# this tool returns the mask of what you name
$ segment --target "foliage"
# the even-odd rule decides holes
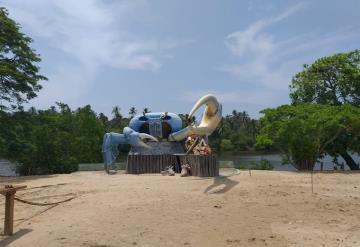
[[[272,166],[270,161],[266,159],[261,159],[261,160],[257,162],[258,161],[252,161],[249,165],[243,164],[240,165],[239,169],[243,169],[260,170],[273,170],[274,167]]]
[[[340,53],[327,57],[320,58],[311,65],[304,65],[303,71],[295,75],[290,86],[291,93],[290,94],[293,104],[305,103],[313,103],[333,105],[350,104],[360,108],[360,49],[345,53]],[[339,135],[336,142],[332,143],[327,149],[328,153],[334,157],[341,156],[346,162],[351,169],[359,169],[359,165],[355,163],[348,150],[358,150],[359,140],[350,135],[346,132],[342,131]]]
[[[209,138],[211,146],[217,150],[221,152],[230,152],[249,151],[254,149],[256,138],[257,133],[259,129],[259,124],[257,120],[251,119],[246,111],[240,112],[233,110],[232,113],[224,117],[219,125],[212,135]]]
[[[253,161],[252,163],[252,165],[251,169],[256,170],[273,170],[273,166],[272,166],[270,161],[266,159],[262,159],[258,162]]]
[[[232,151],[234,149],[234,145],[232,144],[231,140],[227,139],[222,139],[220,145],[221,150],[224,151]]]
[[[257,139],[257,145],[261,147],[272,145],[282,152],[294,166],[301,170],[307,170],[312,169],[317,159],[326,153],[331,155],[335,152],[334,147],[338,146],[339,139],[344,135],[348,136],[347,142],[349,148],[356,152],[360,152],[359,147],[360,109],[351,105],[333,106],[314,104],[300,104],[291,106],[287,105],[281,106],[275,109],[267,109],[262,111],[265,115],[261,119],[261,129]],[[355,170],[356,167],[349,167]]]
[[[293,103],[300,103],[304,102],[335,105],[339,105],[345,103],[351,104],[356,106],[360,106],[360,50],[356,50],[346,53],[340,53],[327,57],[320,58],[311,65],[304,65],[304,70],[295,75],[290,86],[290,96]]]
[[[131,118],[133,118],[137,113],[137,111],[135,107],[131,107],[129,110],[130,119]]]
[[[0,109],[16,108],[23,103],[35,97],[37,92],[41,89],[41,85],[37,82],[41,80],[47,80],[47,78],[39,74],[39,68],[35,65],[41,60],[39,55],[32,49],[30,47],[32,40],[20,31],[19,25],[9,18],[7,10],[0,7],[0,103]]]
[[[1,112],[0,117],[0,127],[3,131],[0,132],[0,157],[17,161],[19,164],[19,173],[25,175],[34,174],[65,173],[75,171],[79,162],[102,162],[101,149],[102,138],[105,131],[105,126],[92,110],[90,106],[86,106],[73,111],[65,104],[57,103],[58,108],[53,107],[44,111],[37,111],[33,108],[26,112],[20,111],[11,113]]]

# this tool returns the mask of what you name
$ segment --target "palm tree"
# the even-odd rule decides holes
[[[104,113],[100,113],[98,117],[99,120],[106,126],[107,126],[109,121],[107,117]]]
[[[137,111],[135,107],[131,107],[129,110],[130,119],[131,118],[133,118],[137,113]]]
[[[120,112],[121,112],[121,108],[118,106],[114,106],[112,112],[112,113],[114,116],[114,118],[118,119],[122,119],[122,116]]]
[[[250,119],[249,114],[245,111],[241,112],[243,113],[239,113],[239,114],[241,121],[242,126],[246,128],[249,126]]]

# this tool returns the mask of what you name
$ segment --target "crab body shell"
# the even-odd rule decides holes
[[[153,112],[149,113],[146,113],[142,115],[138,115],[131,119],[130,124],[129,122],[129,127],[135,131],[141,133],[146,133],[155,137],[159,139],[167,139],[170,134],[180,131],[183,127],[181,118],[175,113],[161,112]]]

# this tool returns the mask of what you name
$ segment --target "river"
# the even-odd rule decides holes
[[[220,155],[220,167],[233,167],[237,168],[242,167],[251,167],[252,162],[258,162],[262,159],[268,160],[274,168],[274,170],[281,171],[297,171],[291,164],[287,164],[283,165],[282,163],[282,159],[280,154],[236,154],[234,155]],[[321,166],[320,162],[323,162],[323,170],[334,170],[334,165],[332,156],[326,155],[323,159],[316,163],[314,170],[320,170]],[[350,170],[342,158],[338,158],[338,163],[344,163],[344,170]],[[360,155],[353,154],[352,157],[354,158],[355,162],[360,163]]]

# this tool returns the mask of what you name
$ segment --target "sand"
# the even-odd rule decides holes
[[[241,171],[239,175],[209,179],[190,177],[183,178],[154,175],[132,175],[118,174],[110,176],[102,172],[78,172],[66,175],[39,176],[12,178],[0,178],[1,183],[23,184],[29,187],[25,190],[16,193],[21,198],[38,202],[53,202],[76,196],[73,200],[54,207],[47,206],[43,207],[27,205],[19,202],[15,202],[15,233],[12,237],[0,236],[0,246],[141,246],[360,246],[360,173],[314,173],[314,193],[312,195],[310,173],[267,171],[252,171],[251,176],[248,171]],[[1,196],[0,204],[2,227],[4,214],[4,197]]]

